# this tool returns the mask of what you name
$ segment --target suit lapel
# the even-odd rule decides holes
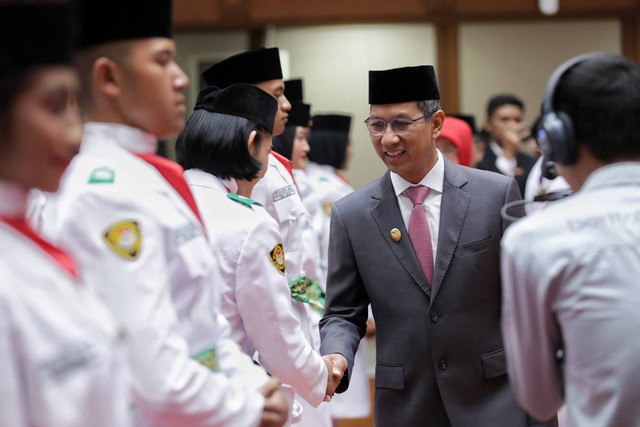
[[[432,296],[431,301],[433,302],[441,286],[451,261],[461,235],[462,229],[468,212],[470,201],[470,196],[463,188],[468,181],[461,171],[463,169],[445,160],[445,171],[443,189],[440,213],[439,233],[432,288]]]
[[[419,264],[411,243],[408,232],[405,227],[394,190],[390,178],[388,171],[380,180],[377,191],[372,192],[371,197],[376,201],[371,214],[379,229],[383,238],[390,247],[401,264],[425,293],[430,296],[432,291],[426,280]],[[401,239],[397,242],[392,239],[390,233],[395,227],[401,231]]]

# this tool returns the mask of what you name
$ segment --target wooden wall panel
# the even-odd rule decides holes
[[[459,82],[459,68],[458,59],[459,55],[458,34],[458,24],[452,21],[450,22],[441,22],[436,24],[437,50],[437,77],[441,98],[440,102],[444,112],[455,113],[460,111]]]
[[[271,24],[283,26],[287,25],[316,25],[342,23],[375,22],[437,22],[443,20],[487,20],[542,19],[547,18],[538,11],[538,0],[343,0],[174,0],[174,16],[176,28],[180,30],[208,30],[238,28],[247,29],[261,27]],[[640,0],[559,0],[560,6],[559,18],[604,17],[640,17]]]
[[[640,62],[640,18],[633,16],[631,17],[622,19],[622,54],[626,57],[636,62]]]
[[[321,21],[325,23],[339,21],[352,21],[357,22],[370,20],[375,21],[386,20],[393,21],[422,18],[427,15],[428,3],[424,0],[326,0],[306,1],[294,0],[249,0],[250,7],[249,17],[252,22],[271,23],[285,25],[306,22]]]
[[[173,0],[173,12],[174,26],[178,29],[193,29],[208,28],[212,27],[221,20],[222,16],[221,9],[221,1],[187,0]]]

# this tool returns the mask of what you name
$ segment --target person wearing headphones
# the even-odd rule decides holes
[[[507,230],[502,242],[503,313],[502,324],[510,381],[518,400],[527,412],[539,419],[549,418],[566,402],[569,426],[640,426],[640,343],[636,335],[640,325],[640,289],[637,278],[640,274],[640,106],[640,66],[620,56],[607,54],[588,54],[574,58],[563,64],[552,74],[545,92],[538,140],[545,153],[574,191],[573,195],[550,205],[540,211],[517,222]]]

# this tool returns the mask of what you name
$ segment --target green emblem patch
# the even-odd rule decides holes
[[[218,372],[219,370],[218,362],[215,348],[211,348],[203,351],[195,355],[193,358],[203,365],[210,369],[210,370],[214,372]]]
[[[89,178],[88,183],[93,184],[114,183],[115,179],[115,171],[107,167],[100,167],[93,170]]]

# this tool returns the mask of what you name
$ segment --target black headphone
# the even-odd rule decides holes
[[[589,53],[574,57],[561,65],[553,72],[547,84],[542,105],[542,113],[540,123],[537,129],[537,141],[548,161],[554,162],[564,165],[570,165],[575,163],[577,155],[577,149],[575,139],[574,130],[571,118],[565,112],[559,111],[555,111],[553,107],[553,101],[555,93],[560,82],[564,75],[572,68],[578,64],[588,60],[601,58],[607,55],[600,53]]]

